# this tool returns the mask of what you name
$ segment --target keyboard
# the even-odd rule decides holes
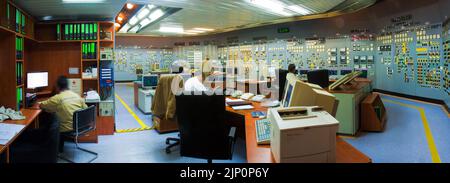
[[[257,120],[255,123],[256,129],[256,136],[257,144],[260,145],[266,145],[270,144],[270,140],[271,136],[270,132],[271,128],[271,122],[267,119],[263,119],[261,120]]]

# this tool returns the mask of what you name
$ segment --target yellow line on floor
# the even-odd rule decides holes
[[[375,93],[386,96],[390,96],[391,97],[409,101],[421,103],[429,105],[439,106],[444,112],[445,113],[446,113],[448,117],[450,117],[450,113],[447,110],[445,106],[445,105],[438,104],[434,103],[427,102],[414,99],[406,98],[398,96],[387,94],[382,93],[374,92]]]
[[[150,128],[151,130],[151,127],[147,126],[134,112],[124,101],[118,94],[115,94],[116,97],[122,104],[133,117],[140,125],[143,128],[147,128],[145,129]]]
[[[415,109],[419,111],[422,120],[422,124],[423,124],[426,137],[429,149],[431,154],[432,162],[435,163],[441,163],[441,160],[436,146],[435,143],[431,130],[429,126],[425,112],[425,111],[423,108],[412,105],[406,104],[399,102],[391,100],[385,99],[382,100],[385,102],[386,102],[399,105],[406,107]]]

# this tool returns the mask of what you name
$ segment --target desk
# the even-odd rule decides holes
[[[6,162],[9,163],[9,147],[17,138],[20,135],[29,127],[34,123],[34,128],[38,128],[39,124],[38,119],[38,117],[42,111],[43,110],[35,109],[23,109],[21,110],[22,114],[27,118],[24,120],[17,120],[15,121],[11,120],[7,120],[2,123],[10,124],[14,124],[25,125],[24,129],[21,131],[14,137],[5,145],[0,145],[0,154],[4,153],[5,151],[6,155]]]
[[[262,107],[260,103],[252,102],[255,109],[251,110],[242,110],[236,111],[227,105],[226,109],[227,115],[238,115],[242,117],[245,129],[246,148],[247,156],[247,163],[274,163],[275,161],[272,156],[271,152],[270,145],[257,145],[256,138],[255,121],[259,119],[251,117],[251,112],[254,110],[267,111],[267,107]],[[372,163],[371,159],[361,152],[337,136],[336,139],[336,163]]]
[[[266,85],[270,82],[268,81],[267,81],[247,80],[249,79],[245,80],[238,80],[236,85],[238,90],[244,91],[246,93],[253,93],[255,92],[249,90],[252,89],[257,89],[257,94],[261,94],[263,92],[260,89],[260,85],[262,84],[266,84]]]

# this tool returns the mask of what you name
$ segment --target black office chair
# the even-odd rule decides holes
[[[11,145],[10,152],[11,156],[10,161],[12,163],[57,163],[58,157],[59,130],[59,121],[57,120],[55,115],[48,113],[42,113],[39,119],[40,121],[38,129],[28,129]]]
[[[228,127],[225,123],[225,95],[208,95],[204,93],[201,95],[182,95],[176,96],[177,110],[177,115],[180,134],[180,155],[182,156],[207,159],[208,163],[212,163],[212,159],[224,159],[231,160],[232,158],[234,148],[236,127]]]
[[[279,86],[279,100],[282,100],[284,95],[284,93],[286,82],[286,77],[288,73],[288,71],[286,70],[278,70],[278,72],[276,72]]]
[[[325,89],[328,88],[329,84],[329,71],[327,70],[313,70],[315,71],[310,71],[307,73],[308,83],[316,84],[320,86]]]
[[[64,140],[69,138],[75,140],[76,149],[86,152],[95,156],[89,160],[88,163],[92,162],[93,161],[98,158],[98,153],[82,148],[79,146],[78,139],[79,137],[88,133],[96,129],[96,107],[97,106],[93,105],[89,107],[88,108],[76,111],[73,115],[73,130],[74,131],[61,133],[60,144],[59,148],[61,153],[63,150],[64,144]],[[72,160],[63,156],[60,156],[60,158],[69,162],[76,163]]]

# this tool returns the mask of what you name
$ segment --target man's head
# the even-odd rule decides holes
[[[57,80],[57,86],[59,91],[63,91],[68,89],[69,85],[68,80],[66,76],[59,76]]]
[[[289,64],[288,68],[288,72],[293,73],[295,73],[296,69],[296,68],[295,64]]]

